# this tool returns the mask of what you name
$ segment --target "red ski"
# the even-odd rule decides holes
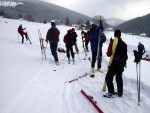
[[[104,113],[96,104],[85,92],[81,89],[81,92],[90,102],[96,109],[98,112],[99,113]]]
[[[86,71],[86,73],[82,75],[77,78],[73,79],[67,82],[70,83],[71,83],[80,79],[87,76],[88,75],[93,74],[91,73],[87,73]],[[66,81],[65,83],[67,83]]]

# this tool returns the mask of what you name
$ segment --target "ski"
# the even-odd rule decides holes
[[[46,51],[46,47],[48,46],[46,45],[46,47],[44,46],[44,42],[43,43],[44,40],[41,35],[40,29],[38,29],[38,36],[39,36],[40,46],[41,47],[42,59],[44,59],[45,58],[46,59],[46,52],[45,51]],[[48,44],[48,43],[47,44]]]
[[[92,100],[93,97],[89,96],[81,89],[81,91],[82,95],[86,97],[95,108],[99,113],[104,113],[97,105],[96,103],[98,102]]]
[[[89,73],[86,72],[86,73],[78,77],[67,82],[64,83],[71,83],[80,79],[87,76],[88,75],[93,74],[91,72]]]
[[[98,42],[97,56],[97,69],[100,67],[98,65],[100,60],[102,60],[102,47],[101,43],[102,37],[103,25],[101,20],[100,18],[101,27],[99,31]]]

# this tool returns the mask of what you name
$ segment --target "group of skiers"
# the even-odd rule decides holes
[[[108,92],[106,96],[109,97],[115,94],[116,93],[114,89],[113,80],[114,76],[116,76],[117,90],[117,94],[120,98],[123,94],[123,83],[122,74],[126,66],[126,62],[128,58],[127,51],[127,44],[122,40],[121,35],[121,31],[119,30],[115,30],[114,33],[114,39],[111,38],[110,41],[107,51],[107,56],[110,57],[108,68],[105,79],[106,85],[107,83]],[[90,41],[92,57],[91,66],[91,70],[93,74],[95,71],[95,64],[97,59],[97,71],[103,73],[103,70],[101,69],[102,57],[102,50],[103,44],[106,40],[106,35],[105,37],[103,25],[101,20],[100,19],[98,27],[97,25],[93,23],[91,26],[91,29],[86,32],[84,31],[81,32],[82,40],[84,49],[87,53],[89,50],[88,45]],[[57,52],[59,39],[60,32],[56,26],[55,22],[51,22],[51,27],[47,32],[46,38],[46,42],[49,42],[50,46],[50,49],[53,56],[56,64],[59,65],[59,61]],[[68,63],[70,63],[70,57],[72,57],[72,61],[75,62],[75,53],[73,50],[73,46],[75,46],[76,54],[79,54],[79,50],[77,46],[77,33],[76,33],[74,28],[70,29],[69,29],[64,37],[63,41],[64,41],[66,48],[66,55],[68,59]],[[139,43],[138,48],[138,54],[141,61],[142,56],[145,52],[145,49],[143,44]],[[24,40],[23,34],[24,36],[25,34],[27,40],[28,38],[28,37],[26,33],[24,32],[22,26],[19,26],[18,31],[22,37],[22,44]]]

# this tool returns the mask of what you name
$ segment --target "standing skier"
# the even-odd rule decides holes
[[[138,51],[140,60],[141,60],[144,53],[146,52],[145,49],[144,45],[140,42],[139,41],[138,47]]]
[[[51,52],[55,60],[56,65],[60,64],[59,63],[57,52],[57,49],[59,40],[59,36],[60,32],[57,28],[55,23],[53,22],[51,22],[51,27],[48,31],[46,37],[46,42],[48,42],[49,40]]]
[[[21,35],[22,39],[22,45],[24,42],[24,34],[26,38],[26,40],[30,39],[28,38],[28,34],[25,32],[23,31],[27,28],[22,28],[22,23],[18,28],[18,33]]]
[[[121,31],[119,30],[115,30],[114,35],[115,38],[110,40],[110,43],[107,50],[107,56],[111,58],[110,59],[108,69],[105,80],[108,88],[108,91],[107,96],[110,97],[115,93],[114,91],[113,78],[116,74],[117,89],[117,93],[120,98],[123,94],[123,85],[122,74],[124,70],[125,64],[126,66],[126,61],[128,57],[127,54],[127,45],[121,38]]]
[[[73,46],[73,42],[72,29],[71,29],[69,30],[68,30],[66,35],[64,37],[64,42],[66,45],[66,50],[68,61],[69,65],[70,63],[70,51],[71,53],[71,54],[73,62],[74,64],[74,57]]]
[[[77,35],[78,37],[77,33],[76,33],[74,28],[72,28],[72,32],[73,40],[73,44],[75,47],[76,52],[78,55],[79,51],[79,50],[77,46]]]
[[[89,31],[86,32],[84,32],[83,38],[83,42],[85,42],[85,46],[87,53],[89,51],[88,46],[90,37],[89,39]]]
[[[103,31],[103,28],[102,21],[100,21],[98,28],[96,24],[92,24],[92,28],[91,28],[89,33],[90,39],[91,48],[92,54],[91,70],[94,74],[94,70],[96,59],[99,52],[100,54],[98,55],[100,55],[98,59],[98,65],[97,70],[101,72],[102,72],[101,68],[102,54],[102,49],[103,41],[101,40],[99,44],[99,34],[100,30]]]

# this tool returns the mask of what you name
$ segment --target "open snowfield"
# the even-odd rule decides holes
[[[116,97],[111,99],[102,97],[102,95],[106,93],[102,91],[102,87],[104,82],[105,77],[109,58],[106,56],[106,52],[108,45],[110,37],[113,37],[113,32],[105,32],[107,39],[106,43],[103,46],[103,59],[102,68],[104,71],[104,73],[95,72],[95,77],[91,79],[90,75],[89,75],[71,83],[68,83],[68,81],[78,78],[78,77],[90,72],[91,66],[89,59],[87,58],[91,57],[91,52],[88,52],[88,55],[84,61],[83,59],[85,56],[82,45],[80,31],[77,31],[78,37],[77,42],[79,49],[79,55],[75,54],[75,66],[71,61],[71,64],[68,64],[66,54],[62,53],[58,53],[59,60],[60,62],[60,66],[56,66],[50,51],[49,43],[46,50],[47,58],[48,59],[42,60],[41,50],[40,50],[38,33],[37,29],[40,29],[43,38],[45,38],[47,31],[50,27],[50,24],[45,24],[35,23],[23,21],[0,18],[0,113],[97,113],[97,111],[87,99],[81,94],[80,90],[83,89],[88,95],[92,95],[100,108],[104,113],[150,113],[150,75],[149,77],[150,62],[144,61],[141,62],[141,99],[140,106],[138,106],[137,96],[136,69],[136,65],[134,62],[134,56],[132,50],[137,49],[138,41],[142,42],[145,46],[147,53],[150,57],[150,38],[122,34],[122,38],[128,45],[128,56],[127,67],[123,73],[124,87],[124,93],[122,98]],[[26,28],[32,42],[32,46],[27,40],[24,44],[21,44],[21,38],[18,34],[17,29],[20,24],[21,24]],[[60,39],[59,46],[65,49],[65,45],[63,42],[63,38],[67,31],[72,27],[61,26],[57,26],[60,31]],[[115,90],[116,88],[116,83],[114,78]],[[89,46],[90,49],[90,43]]]

